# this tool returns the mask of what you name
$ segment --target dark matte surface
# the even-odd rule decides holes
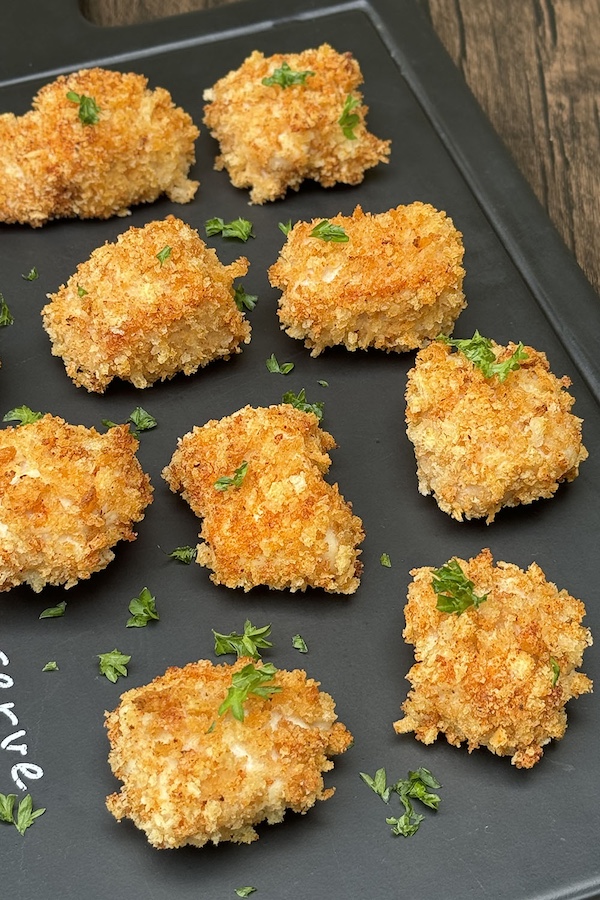
[[[258,898],[474,898],[584,898],[600,893],[597,739],[599,718],[593,694],[570,704],[568,733],[531,772],[516,771],[506,759],[451,748],[442,740],[429,748],[391,729],[406,691],[413,650],[402,642],[403,606],[410,569],[491,548],[495,557],[526,566],[535,559],[551,580],[586,602],[591,630],[600,634],[596,570],[599,493],[597,448],[600,419],[593,395],[598,316],[591,291],[461,85],[423,18],[410,2],[341,6],[323,17],[313,2],[285,6],[286,20],[263,28],[251,24],[273,17],[273,6],[259,3],[106,33],[80,21],[73,0],[63,0],[60,39],[47,41],[51,21],[30,22],[31,2],[19,6],[32,36],[24,55],[8,40],[2,78],[25,77],[0,91],[0,111],[23,113],[43,79],[29,77],[37,72],[120,53],[131,55],[115,67],[145,73],[152,86],[163,85],[199,124],[202,112],[201,92],[253,50],[293,52],[326,41],[355,53],[363,69],[370,130],[393,141],[390,165],[370,171],[362,187],[326,190],[308,184],[284,201],[258,208],[247,207],[247,196],[211,169],[216,146],[202,127],[195,171],[203,184],[193,204],[179,206],[163,201],[109,222],[57,222],[38,230],[0,225],[0,287],[17,321],[0,333],[0,413],[22,403],[88,425],[124,420],[139,403],[159,418],[159,428],[141,436],[140,458],[155,486],[155,498],[133,544],[120,546],[110,567],[67,592],[53,587],[36,596],[25,587],[0,596],[0,644],[15,686],[1,691],[0,702],[13,702],[28,754],[0,749],[0,792],[11,791],[10,767],[20,760],[38,764],[45,774],[30,785],[35,804],[48,810],[23,837],[5,825],[0,846],[1,896],[29,898],[218,898],[232,896],[239,885],[256,885]],[[547,352],[554,372],[570,374],[590,456],[577,480],[551,500],[501,513],[492,525],[455,523],[417,492],[413,451],[404,434],[404,379],[414,357],[330,350],[314,361],[303,347],[280,333],[266,273],[283,241],[276,222],[351,212],[357,202],[373,213],[419,198],[447,210],[465,236],[468,304],[455,333],[467,337],[477,328],[501,342],[518,338]],[[336,699],[340,718],[355,735],[355,744],[326,778],[338,792],[305,816],[289,815],[283,825],[261,828],[258,844],[159,852],[129,823],[117,824],[104,808],[104,796],[118,787],[108,768],[102,711],[116,706],[120,691],[145,683],[170,665],[213,656],[211,630],[239,630],[247,616],[256,624],[272,623],[275,648],[265,657],[281,668],[305,667]],[[170,494],[160,475],[180,435],[211,418],[226,415],[246,404],[267,405],[300,388],[325,403],[324,425],[338,441],[330,473],[365,524],[363,585],[351,599],[338,599],[315,591],[294,595],[257,589],[247,595],[211,585],[206,570],[171,563],[160,550],[193,542],[199,526],[182,499]],[[253,340],[236,359],[143,391],[114,384],[102,398],[74,388],[51,351],[38,314],[46,299],[102,241],[171,212],[202,231],[207,217],[251,217],[257,238],[245,245],[209,238],[224,263],[244,253],[252,264],[243,286],[261,299],[252,314]],[[422,764],[443,782],[442,806],[410,841],[390,836],[385,807],[357,775],[384,765],[393,779]],[[128,601],[147,585],[156,596],[161,620],[142,630],[125,629]],[[98,675],[96,654],[116,648],[132,655],[128,678],[114,685]],[[296,366],[287,378],[268,373],[263,362],[272,353]],[[69,604],[64,618],[38,621],[39,611],[65,598]],[[300,631],[311,649],[306,657],[291,648],[291,635]],[[598,680],[597,654],[593,648],[586,653],[584,671]],[[0,712],[0,739],[15,730]],[[34,265],[41,277],[30,283],[20,277]],[[235,26],[240,32],[211,41],[211,35]],[[49,659],[58,660],[59,672],[40,672]],[[381,552],[390,553],[392,569],[379,565]]]

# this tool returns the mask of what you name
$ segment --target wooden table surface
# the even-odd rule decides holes
[[[593,286],[600,292],[600,0],[417,0],[460,71]],[[125,24],[235,2],[239,0],[81,0],[84,13],[99,25]]]

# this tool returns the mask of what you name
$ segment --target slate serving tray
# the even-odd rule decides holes
[[[241,885],[255,885],[257,898],[452,898],[573,899],[600,895],[598,701],[592,694],[570,703],[567,737],[549,748],[532,771],[516,771],[507,758],[449,747],[443,738],[429,748],[391,729],[406,694],[413,649],[402,642],[403,608],[410,569],[491,548],[495,558],[526,566],[536,560],[551,580],[586,602],[591,632],[600,634],[597,568],[600,307],[591,289],[479,110],[415,3],[408,0],[268,3],[260,0],[137,26],[101,30],[82,19],[75,0],[43,4],[22,0],[3,21],[3,53],[0,62],[0,112],[25,113],[36,90],[59,73],[92,64],[143,73],[202,123],[202,91],[254,50],[294,52],[326,42],[357,55],[363,71],[370,130],[393,141],[390,164],[370,171],[361,187],[324,190],[310,183],[280,202],[256,208],[212,166],[217,146],[202,125],[194,174],[202,183],[194,202],[181,206],[165,201],[135,209],[128,219],[53,222],[42,229],[0,225],[0,288],[16,320],[0,334],[0,414],[22,403],[101,430],[100,419],[123,421],[138,404],[157,416],[159,427],[141,436],[140,460],[152,479],[156,493],[135,543],[118,547],[116,559],[108,568],[70,590],[18,588],[0,596],[0,704],[11,703],[18,726],[0,709],[0,742],[19,729],[26,752],[0,748],[0,792],[14,791],[10,770],[17,761],[35,765],[44,775],[26,782],[36,804],[48,810],[23,837],[7,824],[0,829],[1,896],[18,898],[226,899]],[[464,234],[467,306],[454,333],[468,338],[475,328],[501,342],[519,339],[546,351],[555,374],[569,374],[590,455],[574,484],[563,486],[553,500],[502,512],[492,525],[454,522],[418,493],[413,452],[404,432],[404,383],[415,356],[330,350],[317,359],[279,330],[274,292],[265,275],[283,241],[277,222],[350,213],[357,203],[375,213],[417,199],[446,210]],[[103,710],[115,708],[121,691],[146,683],[170,666],[213,656],[212,630],[240,630],[247,616],[256,624],[272,623],[273,650],[264,656],[280,668],[303,667],[336,698],[339,716],[355,736],[355,745],[325,778],[337,793],[304,816],[289,814],[282,825],[260,827],[260,840],[252,845],[156,852],[130,823],[117,824],[104,808],[104,796],[118,788],[108,766]],[[174,563],[161,551],[195,542],[199,524],[181,499],[171,494],[159,475],[182,433],[243,406],[279,403],[284,392],[304,387],[310,400],[325,400],[324,425],[338,441],[330,473],[365,524],[364,575],[359,592],[346,600],[320,593],[237,592],[211,585],[206,569]],[[209,238],[224,263],[246,254],[252,264],[243,286],[261,299],[251,314],[252,341],[238,358],[142,391],[120,384],[98,397],[73,386],[51,352],[39,315],[46,293],[57,289],[94,248],[125,229],[173,213],[200,230],[211,216],[251,218],[257,238],[246,244]],[[411,839],[393,838],[384,819],[390,813],[357,774],[384,766],[394,780],[422,764],[442,781],[442,805]],[[144,629],[125,629],[128,602],[146,585],[155,594],[161,620]],[[97,673],[97,654],[116,648],[132,656],[128,677],[113,685]],[[286,378],[268,373],[264,361],[272,353],[296,366]],[[68,604],[64,618],[39,621],[39,612],[65,598]],[[598,653],[590,647],[582,671],[599,680]],[[310,653],[301,656],[290,644],[296,631],[304,635]],[[380,566],[381,553],[390,554],[392,568]],[[60,671],[41,673],[52,658]],[[35,265],[39,280],[22,280]]]

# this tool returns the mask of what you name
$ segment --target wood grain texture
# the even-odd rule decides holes
[[[417,0],[472,91],[594,287],[600,289],[600,0]],[[237,0],[81,0],[84,13],[96,23],[106,25],[125,24],[233,2]]]

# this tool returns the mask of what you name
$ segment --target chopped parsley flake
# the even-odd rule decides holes
[[[226,224],[222,218],[215,217],[206,221],[205,226],[207,236],[212,236],[220,233],[224,238],[234,238],[246,242],[250,237],[254,238],[252,222],[240,217]]]
[[[166,260],[171,256],[172,250],[171,246],[165,246],[156,254],[156,258],[159,260],[161,267],[162,267]]]
[[[98,654],[100,674],[105,675],[108,680],[114,683],[122,676],[128,676],[127,665],[131,661],[131,656],[123,654],[115,648],[114,650],[103,654]]]
[[[14,319],[8,307],[2,294],[0,292],[0,327],[8,326],[14,324]]]
[[[26,406],[21,406],[8,411],[3,418],[3,422],[17,421],[21,425],[30,424],[42,418],[43,414],[40,412],[35,412]]]
[[[253,626],[249,619],[244,622],[244,630],[242,634],[234,632],[224,634],[213,631],[215,641],[214,651],[217,656],[231,653],[235,653],[237,657],[246,656],[256,659],[260,658],[260,650],[272,647],[272,642],[268,640],[271,629],[271,624],[260,627]]]
[[[477,608],[488,598],[487,594],[479,596],[474,593],[474,583],[467,578],[460,565],[456,559],[452,559],[442,567],[433,571],[432,584],[434,592],[438,595],[436,607],[441,612],[461,614],[471,606]]]
[[[288,63],[284,61],[280,67],[275,69],[272,75],[262,79],[262,84],[266,86],[272,86],[277,85],[284,88],[294,85],[304,85],[307,78],[316,75],[313,71],[308,70],[300,71],[292,70]]]
[[[84,95],[80,95],[73,91],[69,91],[66,95],[67,99],[79,105],[78,116],[82,124],[87,125],[93,125],[98,123],[99,119],[98,113],[101,111],[94,98]]]
[[[266,366],[269,372],[285,375],[289,374],[294,369],[294,363],[290,362],[286,362],[281,364],[276,360],[275,354],[272,354],[266,361]]]
[[[476,367],[480,369],[485,378],[497,377],[499,382],[504,382],[510,373],[519,369],[521,362],[529,358],[520,341],[515,350],[506,360],[497,363],[491,340],[483,336],[476,330],[471,339],[451,339],[443,335],[438,336],[438,340],[458,350]]]
[[[40,613],[39,618],[40,619],[61,617],[64,615],[67,603],[64,600],[59,602],[56,606],[47,608]]]
[[[303,411],[314,413],[319,420],[323,417],[324,402],[316,402],[311,404],[306,401],[305,389],[303,387],[297,395],[290,391],[284,394],[282,400],[283,403],[288,403],[294,407]]]
[[[144,587],[137,598],[133,598],[128,606],[131,616],[126,623],[126,627],[144,627],[152,620],[159,620],[159,616],[156,609],[155,597],[153,597],[147,587]]]
[[[214,487],[220,491],[226,491],[231,487],[239,488],[243,482],[247,472],[248,466],[248,462],[244,460],[241,464],[235,471],[233,476],[220,476],[214,483]]]
[[[254,309],[258,300],[258,296],[256,295],[247,294],[243,286],[239,285],[234,288],[234,299],[237,306],[240,311],[247,309],[251,311]]]
[[[245,716],[243,704],[250,694],[265,698],[282,690],[280,686],[270,683],[278,670],[271,664],[267,664],[257,669],[253,663],[249,663],[240,670],[234,673],[232,677],[232,684],[228,690],[227,696],[219,708],[217,715],[221,716],[231,709],[232,716],[239,721],[243,721]]]
[[[344,243],[349,241],[349,237],[342,226],[337,225],[333,225],[327,220],[322,220],[310,231],[310,236],[320,239],[327,242]]]
[[[355,141],[356,137],[354,130],[359,123],[360,119],[359,115],[352,111],[361,105],[359,100],[349,94],[346,98],[342,113],[338,122],[342,128],[345,138]]]

